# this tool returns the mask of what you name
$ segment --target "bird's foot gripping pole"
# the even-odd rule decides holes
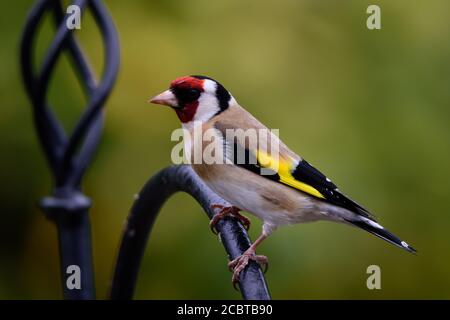
[[[236,207],[232,206],[225,206],[218,204],[214,204],[210,206],[212,210],[220,209],[220,211],[214,215],[214,216],[210,221],[210,226],[211,230],[214,234],[218,234],[216,227],[216,224],[222,219],[226,217],[231,217],[235,218],[239,220],[246,230],[249,230],[251,222],[248,218],[240,214],[240,209]]]
[[[268,257],[261,255],[256,255],[255,252],[246,252],[234,260],[233,260],[228,263],[228,266],[233,273],[232,278],[233,287],[237,290],[236,286],[239,281],[239,276],[241,272],[248,264],[251,259],[256,262],[262,267],[264,267],[264,274],[268,268]]]
[[[244,252],[244,253],[233,260],[229,262],[228,267],[233,273],[232,279],[233,287],[237,289],[236,285],[240,280],[240,274],[249,263],[250,261],[254,261],[258,263],[262,267],[264,267],[264,274],[268,268],[268,257],[261,255],[256,255],[256,248],[267,236],[263,234]]]

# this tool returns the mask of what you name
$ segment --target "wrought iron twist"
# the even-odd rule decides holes
[[[35,126],[38,136],[53,177],[54,185],[52,196],[43,198],[40,204],[46,213],[56,224],[58,229],[61,260],[61,275],[64,297],[68,299],[90,299],[95,298],[92,262],[92,254],[88,211],[91,201],[81,193],[81,183],[84,173],[90,162],[100,140],[103,122],[102,108],[113,86],[117,75],[119,63],[119,44],[116,30],[109,14],[100,0],[76,0],[71,3],[80,7],[81,11],[90,10],[100,30],[104,45],[105,68],[98,82],[90,66],[86,57],[74,36],[74,31],[66,27],[67,16],[60,1],[50,0],[41,0],[36,2],[29,15],[23,32],[20,50],[21,69],[26,91],[31,101]],[[49,83],[59,59],[64,52],[68,52],[72,61],[87,98],[85,109],[72,132],[67,134],[55,116],[48,102]],[[52,15],[57,30],[39,68],[33,64],[35,45],[42,20],[47,13]],[[66,282],[68,277],[67,268],[74,265],[79,266],[81,273],[81,289],[70,289]]]

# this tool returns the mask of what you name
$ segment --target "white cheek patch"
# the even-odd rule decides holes
[[[215,82],[205,78],[203,85],[204,90],[201,94],[198,100],[199,104],[195,115],[193,119],[194,121],[205,122],[212,118],[214,115],[220,111],[219,102],[215,94],[217,86]]]
[[[215,94],[217,86],[217,84],[213,81],[208,79],[204,79],[203,86],[204,92],[208,93]]]

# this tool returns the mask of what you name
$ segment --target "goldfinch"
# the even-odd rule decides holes
[[[184,150],[191,165],[200,178],[216,193],[234,206],[229,208],[224,208],[218,205],[212,209],[220,209],[211,222],[212,227],[224,216],[232,216],[237,218],[248,228],[250,221],[238,213],[241,210],[249,212],[263,221],[262,234],[242,255],[229,263],[229,267],[233,270],[232,280],[234,284],[239,280],[239,275],[251,259],[261,264],[267,264],[267,257],[256,254],[256,249],[278,226],[322,220],[326,220],[343,223],[361,228],[409,252],[415,253],[416,250],[381,226],[367,210],[343,194],[332,181],[302,158],[288,148],[278,137],[238,104],[234,97],[218,82],[206,76],[184,76],[172,81],[169,89],[149,100],[152,103],[169,106],[175,111],[185,132],[184,143]],[[206,161],[205,154],[213,157],[215,161]],[[249,132],[257,132],[256,140]],[[244,133],[243,139],[236,132]],[[215,151],[207,153],[208,149]]]

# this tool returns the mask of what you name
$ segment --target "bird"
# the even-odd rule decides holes
[[[365,208],[342,193],[332,181],[303,158],[290,149],[270,130],[239,104],[229,91],[217,81],[207,76],[193,75],[179,77],[172,81],[168,89],[152,98],[147,102],[171,107],[178,116],[184,135],[184,151],[189,164],[204,183],[217,194],[231,204],[228,208],[218,204],[211,205],[215,213],[209,224],[214,231],[218,221],[228,216],[238,219],[247,230],[250,225],[249,219],[240,214],[241,210],[247,212],[262,220],[262,232],[255,242],[240,256],[229,262],[228,266],[233,273],[232,278],[233,286],[239,281],[241,273],[251,260],[267,267],[268,261],[266,256],[256,254],[256,248],[280,226],[324,220],[341,223],[362,229],[394,245],[412,253],[417,253],[415,249],[379,224],[373,215]],[[206,158],[208,148],[215,151],[209,153],[216,161]],[[263,132],[256,136],[247,133]],[[195,137],[195,130],[201,133]]]

